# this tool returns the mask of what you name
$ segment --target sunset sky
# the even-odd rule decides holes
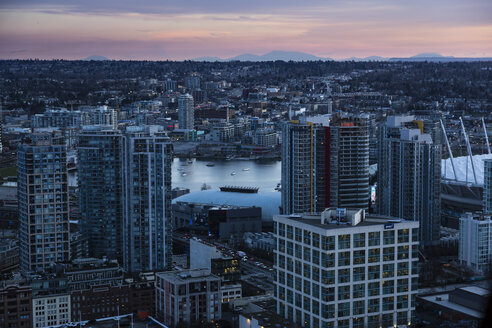
[[[434,52],[457,57],[492,57],[492,0],[306,0],[302,1],[284,0],[192,0],[172,1],[160,0],[142,1],[110,0],[62,0],[46,1],[0,0],[0,58],[81,59],[91,55],[101,55],[113,59],[179,60],[207,56],[230,57],[245,53],[262,54],[275,50],[303,52],[336,59],[377,55],[388,57],[406,57],[425,52]]]

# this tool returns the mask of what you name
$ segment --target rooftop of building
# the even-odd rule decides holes
[[[287,218],[302,223],[325,229],[325,230],[340,229],[350,227],[361,227],[383,225],[389,229],[395,225],[403,223],[410,223],[415,221],[409,221],[402,219],[389,216],[385,216],[370,214],[366,214],[364,210],[352,208],[328,208],[320,213],[309,213],[285,215],[276,216],[279,218]]]
[[[469,286],[458,288],[450,292],[419,297],[423,300],[439,308],[455,312],[461,313],[473,318],[480,319],[484,317],[487,306],[487,302],[491,294],[491,291],[477,286]],[[458,303],[454,302],[458,300]]]
[[[492,214],[485,214],[481,212],[474,212],[472,213],[468,212],[463,216],[460,218],[466,220],[472,219],[475,221],[483,221],[483,224],[490,223],[490,222],[492,219]]]
[[[216,281],[220,280],[220,278],[210,273],[210,270],[206,269],[192,269],[194,270],[171,271],[162,272],[156,273],[156,277],[162,278],[170,282],[175,284],[196,282],[200,282],[205,280],[208,281]]]

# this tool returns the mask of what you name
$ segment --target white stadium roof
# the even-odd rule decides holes
[[[274,215],[279,215],[279,208],[281,204],[281,192],[264,192],[252,193],[230,192],[225,192],[218,190],[206,190],[197,192],[189,193],[174,199],[171,203],[182,202],[200,204],[220,205],[239,206],[254,206],[262,208],[262,221],[272,221]]]
[[[454,163],[456,171],[457,181],[475,184],[475,182],[471,162],[469,156],[454,157]],[[473,161],[478,185],[483,185],[484,181],[484,165],[483,160],[488,159],[492,159],[492,155],[486,154],[481,155],[473,155]],[[441,176],[446,179],[455,180],[455,177],[450,159],[443,159],[441,165]]]

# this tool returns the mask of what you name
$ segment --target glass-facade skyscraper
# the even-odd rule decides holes
[[[436,126],[417,120],[412,116],[389,116],[385,125],[381,125],[379,133],[377,202],[379,213],[409,220],[415,220],[420,222],[421,244],[425,246],[436,243],[439,239],[440,217],[440,185],[441,163],[441,144],[434,139],[439,140]]]
[[[483,195],[484,199],[484,212],[488,214],[492,214],[492,159],[485,159],[484,162],[484,191]]]
[[[330,119],[326,116],[307,118],[300,121],[292,121],[283,125],[282,149],[282,213],[287,214],[313,212],[320,212],[329,207],[359,208],[367,210],[369,201],[369,139],[367,123],[367,117],[343,113],[336,113]]]
[[[179,129],[194,129],[194,101],[193,97],[189,94],[183,94],[178,97],[178,109]]]
[[[170,220],[171,198],[171,172],[172,146],[160,127],[154,126],[129,126],[124,132],[105,126],[86,126],[79,136],[79,196],[82,230],[89,238],[89,255],[97,258],[106,257],[119,260],[128,272],[152,271],[165,269],[171,266],[171,256],[172,244]]]
[[[64,262],[70,259],[69,213],[67,168],[66,159],[66,147],[63,137],[55,134],[47,133],[43,134],[32,134],[26,137],[18,148],[18,195],[20,231],[19,235],[20,241],[20,269],[25,272],[42,270],[47,268],[55,262]]]
[[[170,267],[172,263],[171,208],[171,176],[172,146],[168,138],[156,127],[128,127],[124,137],[125,142],[123,163],[124,181],[124,210],[123,237],[124,265],[126,271],[133,272],[162,270]]]
[[[121,261],[123,257],[122,249],[123,245],[122,235],[123,213],[123,173],[122,169],[123,159],[123,140],[121,132],[109,126],[86,126],[79,135],[78,158],[78,178],[80,222],[81,230],[89,239],[89,256],[99,258],[106,256],[110,259],[117,259]]]

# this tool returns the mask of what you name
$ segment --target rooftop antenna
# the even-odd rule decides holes
[[[466,133],[463,122],[462,117],[459,117],[462,129],[464,135],[468,153],[469,157],[470,157],[472,169],[474,177],[475,184],[479,183],[477,181],[477,180],[473,158],[471,148],[469,141],[468,135]]]
[[[453,155],[451,149],[446,132],[443,122],[440,120],[441,127],[443,132],[447,148],[450,158],[455,179],[457,182],[457,177],[455,168]],[[446,170],[445,171],[446,173]]]
[[[482,116],[482,121],[485,137],[487,147],[488,151],[489,156],[491,153],[491,149],[490,147],[488,135],[485,122],[483,117]],[[0,121],[1,123],[1,119]]]

